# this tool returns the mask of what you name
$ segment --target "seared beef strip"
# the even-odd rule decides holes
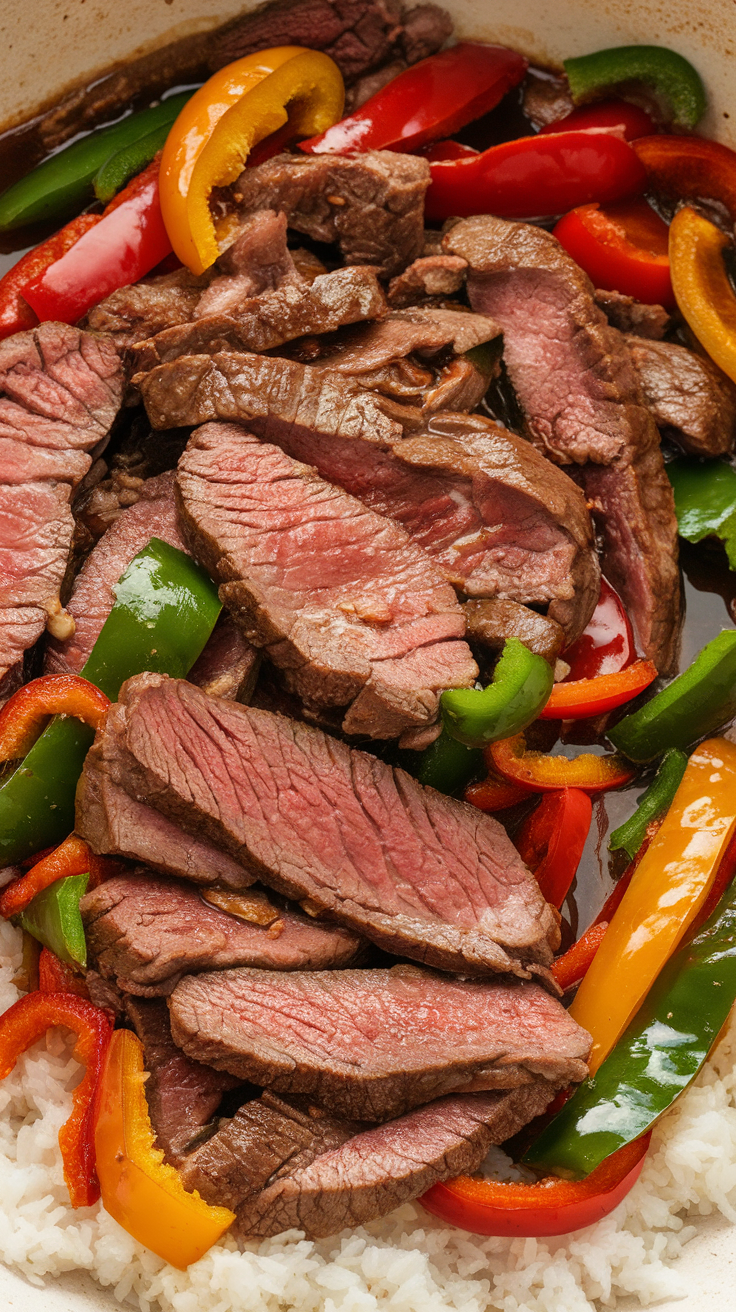
[[[419,257],[400,274],[391,280],[388,292],[389,303],[396,308],[401,308],[419,303],[426,297],[439,296],[451,296],[463,286],[467,266],[465,261],[459,257],[445,254],[435,254]]]
[[[338,242],[346,264],[377,265],[385,276],[397,274],[421,253],[423,242],[423,203],[430,176],[428,161],[418,157],[389,152],[370,151],[352,156],[281,154],[262,164],[245,170],[233,186],[233,195],[243,217],[266,207],[286,212],[289,227],[321,242]]]
[[[555,621],[513,601],[496,599],[471,599],[462,606],[466,617],[466,637],[476,657],[495,657],[499,655],[507,639],[515,636],[531,650],[542,655],[553,667],[565,643],[564,630]]]
[[[653,340],[662,340],[672,321],[668,312],[661,306],[654,304],[645,304],[616,291],[596,289],[594,296],[596,304],[603,310],[611,325],[622,332]]]
[[[91,839],[86,814],[100,761],[114,762],[128,791],[173,821],[224,848],[269,886],[359,931],[383,948],[445,969],[477,974],[506,970],[523,977],[548,965],[559,942],[558,923],[500,824],[477,809],[420,786],[412,777],[301,722],[206,696],[186,682],[149,674],[127,681],[87,757],[77,798],[77,828],[97,850],[105,850],[104,841]]]
[[[93,331],[110,335],[121,347],[152,336],[170,326],[188,322],[193,316],[198,302],[209,281],[209,275],[194,275],[184,267],[172,273],[151,278],[120,288],[91,309],[86,317],[86,326]]]
[[[196,430],[180,462],[177,479],[183,529],[197,558],[220,584],[220,595],[252,643],[265,649],[282,672],[287,686],[312,707],[344,707],[343,731],[383,738],[398,736],[407,726],[435,721],[442,689],[473,686],[478,670],[462,637],[465,627],[454,593],[424,553],[393,523],[316,476],[315,472],[238,427],[213,424]]]
[[[283,45],[297,45],[322,50],[335,60],[346,78],[350,80],[383,62],[392,52],[402,33],[399,5],[393,0],[279,0],[234,20],[216,33],[210,47],[209,61],[212,68],[217,69],[255,51]]]
[[[486,316],[466,312],[461,309],[411,307],[405,310],[391,312],[382,322],[358,325],[321,344],[318,367],[356,377],[403,359],[413,351],[430,358],[444,347],[450,346],[459,355],[500,337],[500,330],[493,320]]]
[[[399,965],[386,969],[280,973],[241,968],[187,977],[178,984],[169,1001],[172,1036],[189,1056],[276,1091],[308,1095],[336,1114],[381,1122],[447,1093],[512,1088],[545,1078],[555,1087],[585,1078],[590,1039],[555,999],[534,983],[461,981],[414,966]]]
[[[469,261],[468,292],[473,307],[497,319],[504,331],[504,360],[534,441],[557,462],[582,464],[581,479],[603,537],[603,570],[622,596],[642,648],[664,673],[675,665],[681,615],[680,581],[677,565],[677,528],[672,491],[664,469],[656,424],[645,407],[626,342],[595,305],[591,282],[550,233],[530,225],[481,216],[460,221],[444,238],[445,249]]]
[[[237,965],[279,970],[337,968],[353,961],[361,945],[358,937],[340,926],[321,924],[293,910],[272,907],[272,923],[256,925],[208,904],[191,884],[167,880],[141,869],[111,878],[86,895],[80,904],[90,955],[103,978],[115,979],[122,990],[145,997],[170,994],[183,975]]]
[[[189,1146],[215,1114],[225,1092],[238,1086],[238,1079],[186,1057],[172,1040],[166,1003],[161,1000],[125,999],[125,1010],[144,1048],[144,1060],[149,1077],[146,1083],[146,1099],[158,1147],[162,1149],[169,1165],[178,1166],[185,1160]]]
[[[81,481],[91,464],[91,450],[104,444],[120,405],[123,379],[120,360],[112,343],[63,324],[45,323],[33,330],[12,336],[0,344],[0,700],[11,692],[22,667],[24,652],[39,638],[49,617],[57,633],[71,627],[67,617],[60,615],[59,591],[66,571],[74,525],[69,505],[72,487]]]
[[[681,346],[669,342],[645,340],[638,336],[628,335],[626,340],[647,407],[660,428],[666,429],[686,452],[702,456],[720,456],[732,451],[736,434],[736,389],[730,379],[711,361]]]

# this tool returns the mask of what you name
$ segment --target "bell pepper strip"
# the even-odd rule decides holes
[[[438,139],[448,137],[495,107],[505,95],[522,81],[528,67],[528,60],[515,51],[501,46],[462,41],[454,46],[421,60],[391,80],[352,114],[336,123],[320,135],[299,144],[306,153],[346,154],[361,151],[390,149],[410,153]]]
[[[563,132],[517,139],[493,147],[473,157],[430,162],[431,181],[426,198],[426,216],[433,221],[443,221],[450,217],[492,213],[503,217],[523,220],[553,217],[590,202],[611,203],[641,194],[646,184],[646,172],[629,144],[621,138],[606,131],[588,130]]]
[[[535,876],[545,900],[558,908],[562,905],[574,878],[587,840],[592,818],[592,804],[588,794],[578,789],[565,789],[543,795],[535,809],[522,826],[515,839],[515,845],[523,861]]]
[[[116,586],[116,600],[81,674],[114,701],[124,680],[145,670],[184,678],[208,640],[221,608],[215,585],[191,557],[154,537],[133,560]],[[74,719],[54,718],[17,769],[0,784],[0,867],[11,865],[46,847],[57,846],[74,829],[74,793],[94,731]]]
[[[451,736],[444,729],[438,738],[422,752],[413,754],[417,759],[415,766],[412,762],[411,771],[421,784],[434,788],[448,795],[459,793],[482,768],[482,753],[466,747]]]
[[[665,966],[627,1030],[592,1078],[584,1082],[531,1146],[523,1159],[538,1168],[580,1175],[593,1171],[610,1155],[648,1130],[696,1077],[717,1038],[736,999],[736,887],[730,887],[696,937],[679,950]]]
[[[463,795],[465,801],[488,813],[506,809],[534,795],[532,790],[515,785],[504,779],[494,770],[489,770],[487,778],[469,784]]]
[[[711,917],[733,882],[736,871],[736,834],[733,835],[720,863],[717,873],[707,897],[700,911],[693,921],[685,941],[687,944],[698,935],[705,924]]]
[[[555,685],[548,701],[540,713],[541,719],[581,719],[605,713],[633,699],[646,689],[657,677],[657,667],[650,661],[641,659],[619,672],[577,681],[564,681]]]
[[[43,993],[58,993],[69,994],[89,1000],[89,993],[84,978],[76,972],[46,947],[41,947],[38,966],[38,988]]]
[[[110,702],[104,693],[87,679],[71,674],[41,676],[22,687],[12,696],[0,711],[0,762],[26,756],[52,715],[73,716],[96,730],[104,718]]]
[[[594,1074],[623,1033],[652,984],[703,906],[736,826],[736,746],[721,738],[704,741],[691,755],[681,783],[663,823],[638,866],[594,960],[575,997],[570,1013],[594,1038],[588,1069]]]
[[[672,310],[675,302],[670,273],[668,246],[668,227],[645,200],[640,198],[601,208],[597,203],[573,209],[555,225],[554,234],[568,253],[589,276],[595,287],[617,291],[648,304],[658,304]]]
[[[568,59],[563,62],[573,101],[576,105],[593,100],[626,83],[636,81],[646,84],[666,106],[671,123],[679,128],[690,129],[695,127],[707,109],[707,97],[702,79],[691,63],[681,55],[665,47],[652,45],[630,45],[600,50],[587,55]]]
[[[567,952],[555,960],[550,968],[550,973],[563,991],[570,989],[585,976],[604,938],[608,928],[607,922],[601,921],[591,926]]]
[[[520,734],[491,744],[489,750],[494,768],[502,777],[515,784],[533,791],[545,792],[567,788],[575,788],[593,794],[621,787],[632,780],[635,770],[619,756],[614,754],[598,756],[591,753],[584,753],[573,759],[526,750],[524,735]]]
[[[93,182],[95,196],[102,204],[107,205],[129,184],[130,180],[140,175],[162,150],[170,131],[170,124],[163,124],[150,133],[112,155],[102,166],[95,176]]]
[[[666,470],[673,489],[679,535],[690,542],[697,543],[708,537],[717,537],[723,542],[730,568],[736,571],[736,470],[724,461],[711,459],[704,461],[691,457],[681,457],[667,463]]]
[[[443,721],[446,731],[467,747],[482,747],[494,740],[510,737],[527,727],[538,715],[550,696],[554,679],[552,667],[543,657],[531,651],[517,637],[507,638],[493,673],[492,682],[484,689],[454,689],[443,693],[440,702]]]
[[[503,1237],[540,1237],[567,1234],[591,1225],[609,1215],[629,1192],[641,1173],[649,1143],[648,1135],[612,1155],[584,1180],[570,1181],[551,1176],[532,1184],[493,1181],[463,1176],[435,1185],[418,1200],[432,1214],[449,1223],[473,1233]]]
[[[94,1135],[97,1170],[105,1209],[131,1236],[181,1271],[203,1256],[235,1220],[235,1214],[226,1208],[206,1205],[197,1192],[186,1191],[176,1170],[164,1163],[162,1150],[156,1147],[145,1095],[145,1074],[142,1044],[131,1031],[121,1029],[113,1033],[98,1091]]]
[[[610,834],[608,850],[615,851],[622,849],[626,852],[630,860],[634,859],[644,840],[650,822],[668,809],[678,789],[687,765],[687,756],[681,751],[672,748],[665,755],[653,780],[640,799],[636,810],[632,816]]]
[[[595,128],[618,131],[629,141],[653,134],[655,130],[654,124],[649,114],[643,109],[623,99],[612,98],[576,108],[563,117],[540,128],[539,135],[554,132]]]
[[[0,915],[7,919],[22,912],[36,895],[57,880],[72,875],[89,874],[89,889],[94,888],[120,871],[120,864],[114,859],[95,854],[84,840],[72,833],[61,845],[44,856],[21,877],[7,886],[0,895]]]
[[[633,148],[647,171],[648,189],[666,201],[675,204],[692,200],[712,200],[720,202],[730,213],[732,220],[736,221],[736,152],[725,145],[696,136],[666,135],[655,135],[637,139]]]
[[[0,339],[34,327],[38,324],[38,317],[22,296],[21,289],[69,250],[81,236],[100,221],[101,215],[84,214],[73,220],[58,232],[35,248],[27,252],[0,280]]]
[[[38,893],[21,913],[19,922],[22,928],[51,950],[58,958],[69,965],[75,965],[85,968],[87,960],[85,934],[79,906],[80,901],[88,889],[89,875],[85,874],[64,877],[54,882]]]
[[[719,228],[689,207],[683,207],[675,216],[670,226],[669,252],[672,281],[678,307],[695,335],[711,357],[732,380],[736,380],[736,298],[723,260],[730,240]]]
[[[633,761],[643,763],[654,759],[670,748],[684,749],[705,735],[714,732],[736,716],[736,629],[723,631],[703,648],[688,669],[655,695],[648,703],[620,721],[607,735],[613,745]]]
[[[73,1208],[92,1206],[101,1195],[96,1173],[93,1132],[95,1092],[110,1040],[111,1024],[107,1014],[84,999],[65,993],[44,993],[37,990],[22,997],[0,1016],[0,1080],[10,1074],[19,1056],[53,1026],[65,1026],[78,1035],[73,1056],[86,1067],[84,1077],[74,1090],[72,1113],[59,1132],[65,1179]]]
[[[582,635],[564,651],[564,659],[571,669],[566,678],[571,681],[594,678],[600,675],[617,673],[636,660],[636,652],[631,624],[617,593],[602,575],[599,600],[592,616]]]
[[[593,923],[595,925],[603,923],[609,924],[621,903],[636,870],[651,842],[661,826],[663,816],[648,823],[645,837],[636,855],[623,872]]]
[[[476,156],[481,152],[470,146],[450,139],[444,141],[436,142],[424,148],[417,152],[430,162],[468,158]]]
[[[93,198],[93,178],[110,157],[164,125],[171,125],[192,93],[186,91],[164,99],[155,107],[132,114],[112,126],[96,130],[54,154],[0,195],[0,230],[10,230],[58,217],[62,218],[89,203]]]

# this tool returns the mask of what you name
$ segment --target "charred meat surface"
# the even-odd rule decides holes
[[[498,656],[508,638],[515,637],[531,650],[542,655],[553,667],[565,644],[564,630],[553,620],[513,601],[494,599],[472,599],[463,604],[466,621],[466,637],[478,660],[479,654],[487,662],[489,656]]]
[[[684,450],[694,455],[715,457],[729,453],[733,448],[736,431],[736,387],[711,361],[675,343],[647,340],[635,335],[627,335],[626,340],[646,404],[657,425],[668,432]]]
[[[649,340],[660,340],[664,337],[672,322],[670,314],[660,305],[643,303],[620,292],[596,289],[594,295],[597,306],[602,309],[611,325],[622,332],[632,334]]]
[[[78,795],[77,831],[89,835],[85,822],[93,777],[100,760],[116,761],[131,791],[139,792],[157,812],[227,851],[265,884],[360,932],[383,948],[446,969],[475,975],[507,970],[522,977],[548,966],[560,941],[557,920],[500,824],[470,806],[421,786],[410,776],[311,727],[276,714],[205,696],[189,683],[144,674],[127,682],[87,758]]]

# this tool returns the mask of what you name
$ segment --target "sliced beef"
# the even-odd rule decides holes
[[[346,264],[375,265],[387,276],[397,274],[421,253],[423,241],[423,218],[424,196],[431,177],[428,163],[420,157],[371,151],[353,156],[314,156],[282,154],[243,172],[232,191],[242,216],[267,207],[285,212],[290,227],[319,241],[339,244]]]
[[[669,342],[647,340],[635,335],[626,335],[626,340],[646,404],[658,426],[666,430],[689,453],[701,456],[720,456],[732,451],[736,432],[736,387],[713,362],[685,348]]]
[[[471,599],[462,606],[466,617],[466,636],[479,662],[487,663],[488,657],[499,655],[506,641],[515,636],[531,650],[542,655],[553,667],[565,644],[564,630],[553,620],[513,601],[496,599]]]
[[[448,11],[435,3],[422,3],[402,12],[403,31],[399,40],[407,63],[411,65],[438,51],[451,36],[453,31],[453,21]]]
[[[558,75],[545,69],[532,69],[527,72],[522,91],[522,106],[524,114],[536,130],[546,127],[564,117],[572,111],[574,107],[566,75]]]
[[[483,315],[469,313],[459,309],[411,307],[401,311],[393,311],[382,322],[358,325],[321,345],[319,367],[353,376],[359,376],[401,360],[413,352],[430,358],[446,347],[451,347],[455,354],[460,355],[499,337],[500,329],[493,320]]]
[[[662,340],[672,321],[668,312],[661,306],[654,304],[646,304],[619,292],[597,289],[595,293],[595,302],[604,313],[612,326],[624,333],[631,333],[650,340]]]
[[[656,424],[645,406],[626,341],[606,320],[594,302],[592,284],[552,235],[534,226],[483,216],[460,221],[443,239],[447,250],[469,261],[468,292],[472,307],[495,318],[503,328],[505,363],[534,441],[557,462],[582,465],[581,478],[603,538],[603,564],[607,576],[622,595],[643,651],[666,673],[675,663],[682,610],[677,555],[677,528],[672,491],[664,469]]]
[[[199,318],[229,314],[244,302],[282,286],[293,284],[303,285],[303,280],[288,249],[286,216],[271,209],[263,209],[250,214],[240,226],[235,239],[219,258],[210,272],[205,286],[190,317]]]
[[[472,686],[478,671],[462,638],[465,624],[453,592],[429,559],[399,527],[325,481],[307,467],[238,427],[212,424],[195,432],[180,462],[177,480],[183,529],[195,554],[219,583],[221,598],[238,620],[249,641],[263,648],[283,673],[287,686],[312,707],[344,707],[343,731],[383,738],[397,736],[409,725],[435,721],[442,689]]]
[[[297,45],[325,51],[337,63],[346,79],[351,80],[381,63],[388,57],[402,33],[399,5],[393,0],[279,0],[237,19],[216,35],[210,48],[210,65],[214,70],[255,51],[283,45]]]
[[[127,998],[125,1002],[126,1013],[144,1047],[144,1060],[149,1077],[146,1083],[146,1099],[158,1147],[162,1149],[169,1165],[177,1166],[184,1160],[188,1148],[215,1114],[225,1093],[239,1085],[237,1079],[186,1057],[172,1040],[166,1003],[161,1000],[147,1000]]]
[[[417,258],[400,274],[391,280],[388,292],[389,303],[396,308],[401,308],[419,303],[425,298],[437,296],[446,297],[454,294],[464,285],[467,263],[460,257],[443,254],[434,254]]]
[[[535,983],[460,981],[413,966],[401,965],[390,968],[280,974],[243,968],[187,977],[178,984],[169,1002],[173,1038],[189,1056],[276,1091],[309,1096],[336,1114],[380,1122],[444,1094],[519,1087],[543,1078],[555,1086],[584,1079],[590,1039],[557,1001]]]
[[[85,822],[90,790],[101,761],[116,761],[127,785],[165,817],[221,847],[271,887],[356,930],[388,950],[446,969],[478,974],[500,969],[526,977],[528,968],[547,967],[559,942],[558,922],[501,826],[477,809],[421,786],[410,776],[307,725],[274,714],[207,697],[189,683],[144,674],[127,682],[87,757],[78,796],[77,830],[89,839]]]
[[[73,520],[69,506],[71,491],[91,467],[91,450],[104,444],[119,407],[122,393],[122,367],[112,342],[62,324],[46,323],[31,331],[18,334],[0,343],[0,630],[0,686],[18,670],[24,653],[39,637],[48,619],[60,614],[59,592],[65,573],[73,536]],[[67,619],[59,631],[69,627]]]
[[[267,1237],[295,1227],[314,1239],[334,1234],[344,1228],[365,1224],[422,1195],[436,1182],[478,1170],[491,1145],[504,1142],[544,1110],[553,1096],[553,1087],[540,1080],[510,1091],[464,1094],[445,1097],[380,1126],[374,1126],[315,1157],[311,1163],[284,1170],[253,1199],[245,1199],[238,1207],[233,1233],[244,1238]]]
[[[191,884],[154,876],[150,871],[140,870],[113,877],[85,896],[81,903],[88,948],[97,969],[104,978],[113,979],[123,991],[143,996],[168,995],[183,975],[240,965],[279,970],[335,968],[353,961],[361,945],[356,935],[339,926],[323,925],[290,909],[271,908],[271,923],[256,924],[209,904]],[[231,896],[228,905],[238,904]]]
[[[171,273],[152,278],[121,288],[97,304],[87,315],[86,324],[91,330],[109,335],[120,345],[127,345],[151,336],[171,326],[188,322],[193,316],[198,302],[210,278],[206,275],[196,276],[184,268]]]
[[[395,518],[434,559],[452,583],[471,595],[500,596],[524,603],[549,604],[571,642],[586,625],[598,596],[598,572],[589,517],[582,494],[562,471],[555,470],[526,442],[482,417],[435,416],[428,434],[406,440],[401,422],[403,408],[364,390],[346,375],[293,361],[224,353],[217,356],[184,358],[138,379],[151,422],[157,427],[219,419],[243,420],[252,431],[280,445],[293,457],[315,466],[323,477],[337,483],[377,512]],[[340,357],[346,368],[373,364],[400,347],[395,335],[399,316],[371,328],[353,331]],[[467,332],[473,332],[473,315],[453,314],[453,320],[469,320]],[[435,312],[424,312],[429,332]]]
[[[187,679],[208,694],[242,702],[249,701],[254,689],[260,666],[260,652],[249,643],[229,612],[223,610],[203,651],[187,675]]]

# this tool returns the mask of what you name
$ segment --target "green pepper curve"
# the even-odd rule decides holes
[[[171,125],[166,123],[115,153],[105,162],[95,176],[93,182],[94,195],[101,203],[106,204],[122,189],[129,180],[149,164],[156,154],[165,144]]]
[[[88,873],[58,879],[35,896],[19,917],[20,926],[69,965],[86,966],[86,939],[79,904],[87,889],[89,877]]]
[[[422,752],[413,754],[417,757],[416,767],[411,770],[420,783],[449,795],[459,792],[480,772],[483,763],[482,752],[469,748],[450,736],[444,728],[437,740]]]
[[[650,761],[671,747],[683,749],[719,729],[736,715],[736,630],[724,630],[703,648],[688,669],[637,711],[627,716],[607,734],[613,745],[633,761],[639,763]]]
[[[477,748],[497,740],[510,737],[522,731],[536,718],[549,698],[554,682],[553,669],[543,657],[531,651],[517,638],[512,637],[506,640],[493,674],[492,682],[484,689],[455,689],[442,693],[441,708],[444,725],[449,734],[467,747]]]
[[[694,544],[710,536],[720,538],[724,545],[730,568],[736,571],[736,470],[725,461],[680,457],[668,463],[665,468],[673,489],[679,535]]]
[[[524,1161],[533,1166],[576,1177],[589,1174],[609,1155],[646,1132],[695,1078],[726,1021],[736,996],[736,883],[732,884],[698,935],[672,957],[619,1042],[593,1078],[584,1082],[526,1152]]]
[[[221,608],[215,585],[191,557],[154,537],[126,569],[114,591],[117,598],[81,673],[114,701],[124,680],[145,670],[184,678],[206,644]],[[52,720],[25,758],[0,787],[0,866],[11,865],[44,848],[58,845],[74,827],[74,792],[94,731],[74,718],[59,718]]]
[[[0,197],[0,231],[7,231],[45,220],[62,219],[89,203],[93,198],[92,184],[96,174],[111,157],[164,125],[169,127],[194,91],[186,91],[164,100],[154,107],[132,114],[116,124],[98,130],[60,150],[10,187]]]
[[[645,83],[669,104],[673,126],[694,129],[707,108],[707,97],[702,79],[691,63],[681,55],[665,47],[650,45],[630,45],[601,50],[585,56],[565,60],[563,65],[568,78],[573,101],[577,104],[597,98],[625,82],[638,81]]]
[[[623,849],[632,861],[644,840],[648,824],[670,806],[684,774],[688,759],[686,753],[673,749],[666,753],[654,778],[640,799],[635,813],[610,834],[609,851]]]

